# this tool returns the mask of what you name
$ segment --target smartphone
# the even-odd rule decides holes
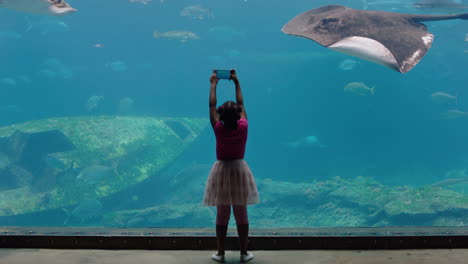
[[[214,70],[212,71],[217,74],[215,75],[220,79],[225,79],[230,80],[230,75],[235,71],[231,70]]]

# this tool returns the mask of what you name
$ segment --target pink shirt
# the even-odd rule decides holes
[[[216,138],[216,154],[218,160],[237,159],[243,159],[244,157],[248,131],[248,122],[244,117],[239,119],[237,125],[237,129],[232,130],[225,128],[223,123],[220,121],[217,122],[214,127],[214,131]]]

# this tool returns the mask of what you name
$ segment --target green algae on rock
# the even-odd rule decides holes
[[[115,193],[155,175],[179,156],[199,135],[207,127],[208,121],[202,118],[171,118],[116,116],[83,116],[81,117],[63,117],[32,121],[0,128],[0,138],[8,137],[18,130],[23,132],[32,133],[51,130],[59,130],[75,145],[76,149],[54,154],[54,158],[71,168],[55,176],[53,170],[44,170],[40,175],[36,175],[32,185],[0,192],[0,216],[30,213],[44,210],[55,209],[76,205],[83,199],[97,199]],[[77,185],[76,178],[78,172],[88,167],[98,165],[113,167],[119,172],[99,184],[91,185]]]

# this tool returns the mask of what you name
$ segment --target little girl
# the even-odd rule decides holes
[[[210,94],[209,99],[210,119],[216,138],[216,150],[217,160],[213,165],[209,175],[205,191],[203,205],[213,206],[217,206],[216,229],[218,252],[210,257],[217,262],[225,263],[225,242],[232,205],[237,226],[238,234],[240,242],[240,262],[246,262],[254,258],[253,254],[247,251],[249,225],[247,211],[247,205],[259,203],[259,198],[257,188],[251,171],[248,165],[244,160],[244,156],[247,138],[248,126],[247,116],[244,107],[242,94],[239,81],[234,70],[232,70],[230,77],[234,82],[236,91],[236,102],[228,101],[216,109],[217,98],[216,97],[216,90],[218,79],[214,72],[210,79]]]

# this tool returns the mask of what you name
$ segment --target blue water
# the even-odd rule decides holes
[[[424,58],[409,73],[401,74],[379,65],[328,50],[312,41],[283,34],[280,30],[284,24],[301,12],[327,4],[343,4],[356,8],[362,8],[361,1],[200,0],[182,1],[178,0],[152,1],[146,5],[121,1],[73,1],[68,1],[79,12],[57,19],[69,26],[62,32],[41,33],[39,22],[50,17],[0,9],[0,32],[17,32],[21,38],[0,37],[0,78],[14,78],[17,84],[0,83],[0,126],[53,117],[96,115],[118,115],[118,101],[127,96],[135,101],[130,114],[137,116],[208,117],[209,78],[213,69],[236,69],[244,94],[245,104],[249,119],[249,137],[245,157],[259,182],[266,179],[300,184],[322,182],[337,176],[348,179],[363,176],[371,177],[387,186],[424,186],[445,179],[447,171],[464,169],[468,162],[468,117],[451,120],[441,119],[440,114],[452,108],[468,112],[468,42],[464,41],[468,26],[466,21],[427,22],[428,30],[436,36],[432,47]],[[211,164],[215,159],[215,143],[211,129],[206,129],[186,153],[165,172],[175,174],[195,164]],[[167,202],[167,196],[178,196],[173,192],[154,197],[150,188],[140,190],[139,199],[119,207],[103,201],[102,215],[116,210],[144,208]],[[53,225],[62,223],[66,217],[60,209],[49,212],[38,212],[40,223],[19,217],[2,221],[8,225]],[[183,41],[152,37],[154,31],[184,30],[196,33],[201,39]],[[200,20],[178,15],[183,8],[197,4],[212,11],[213,16]],[[343,86],[351,82],[362,82],[375,89],[375,96],[362,96],[344,92]],[[218,104],[234,97],[234,84],[223,80],[218,85]],[[435,105],[430,96],[434,91],[457,95],[457,103]],[[316,136],[326,148],[303,145],[291,148],[287,143],[296,142],[307,136]],[[395,11],[389,8],[399,6],[398,12],[419,13],[402,0],[400,5],[369,6],[370,10]],[[58,68],[65,71],[51,76],[43,72],[45,61],[52,58],[59,62]],[[69,225],[111,226],[99,216],[88,221],[72,220]],[[85,107],[87,100],[94,95],[105,97],[92,114]],[[171,219],[159,225],[168,226],[191,226],[189,214],[183,219]],[[346,58],[358,62],[352,70],[343,70],[339,66]],[[117,70],[110,65],[116,62],[126,66]],[[197,199],[201,199],[204,191],[200,186]],[[211,226],[214,219],[206,218],[206,226]],[[462,194],[462,187],[453,189]],[[305,202],[299,199],[291,204]],[[259,204],[250,209],[255,212]],[[283,226],[295,226],[292,222]]]

